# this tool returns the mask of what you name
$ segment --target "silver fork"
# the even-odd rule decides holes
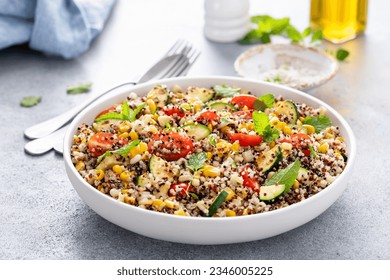
[[[59,153],[63,154],[63,139],[68,126],[66,126],[48,135],[31,141],[26,144],[24,148],[27,153],[33,155],[40,155],[45,153],[53,149]],[[187,49],[173,65],[164,69],[166,71],[161,71],[162,73],[158,78],[165,78],[182,76],[186,75],[188,71],[199,56],[200,52],[196,49],[187,47]],[[127,83],[114,88],[110,92],[121,87],[129,85],[133,85],[136,83]]]
[[[186,63],[192,64],[197,58],[200,52],[193,48],[191,44],[183,40],[178,40],[159,61],[155,64],[136,82],[128,82],[117,86],[109,90],[93,96],[70,110],[55,117],[25,129],[24,134],[27,138],[32,139],[40,138],[46,136],[60,128],[71,120],[82,110],[97,99],[106,94],[111,92],[116,89],[125,85],[133,85],[155,79],[174,77],[181,75],[185,69]]]

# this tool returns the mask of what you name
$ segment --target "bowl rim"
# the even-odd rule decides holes
[[[64,140],[64,149],[63,156],[65,164],[79,182],[81,184],[104,200],[104,203],[110,203],[131,211],[136,211],[135,214],[139,213],[143,215],[150,215],[163,218],[163,219],[184,220],[191,222],[212,223],[222,224],[230,221],[260,219],[265,219],[268,217],[283,215],[286,211],[291,211],[296,208],[304,207],[309,203],[313,203],[321,198],[338,186],[338,183],[351,172],[356,156],[356,140],[353,132],[351,128],[344,118],[338,112],[325,102],[317,98],[307,94],[299,90],[285,86],[247,78],[227,76],[194,76],[188,77],[170,78],[147,82],[133,86],[130,90],[135,92],[141,88],[149,88],[157,84],[163,84],[169,82],[182,82],[208,80],[226,80],[226,82],[241,82],[256,83],[260,86],[264,85],[285,90],[302,97],[308,99],[314,103],[324,107],[338,120],[348,136],[350,153],[348,156],[348,162],[345,168],[339,176],[327,187],[316,194],[304,200],[286,207],[270,211],[244,216],[226,217],[218,219],[211,219],[207,217],[179,216],[146,209],[124,203],[113,198],[106,194],[104,194],[85,181],[77,171],[72,163],[70,154],[71,140],[77,127],[82,123],[84,116],[96,106],[106,102],[114,98],[125,94],[124,90],[108,97],[95,101],[77,115],[67,129]],[[77,187],[72,183],[73,188],[77,190]],[[128,89],[126,92],[129,93]]]
[[[324,75],[316,81],[309,84],[300,82],[297,87],[294,87],[294,89],[303,90],[308,90],[318,86],[333,78],[337,74],[339,67],[339,63],[334,57],[327,53],[317,48],[313,47],[307,47],[302,45],[281,43],[275,44],[269,43],[267,44],[262,44],[254,46],[241,53],[234,61],[234,68],[236,73],[240,76],[244,78],[253,79],[248,77],[242,72],[240,64],[245,60],[250,58],[261,51],[261,52],[266,49],[274,49],[278,50],[283,49],[293,50],[308,51],[316,54],[325,58],[330,64],[334,66],[330,72],[326,76]],[[303,85],[307,84],[307,86]]]

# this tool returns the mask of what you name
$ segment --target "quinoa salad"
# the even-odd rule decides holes
[[[222,84],[207,88],[193,87],[183,88],[177,85],[169,88],[163,85],[155,85],[144,97],[131,92],[121,104],[114,104],[97,115],[92,124],[83,123],[78,128],[71,147],[71,159],[76,169],[84,180],[99,191],[119,201],[142,208],[169,214],[184,216],[223,217],[250,215],[283,208],[311,197],[327,187],[341,174],[347,163],[346,145],[337,126],[332,125],[325,108],[316,108],[268,93],[252,93],[234,86]]]

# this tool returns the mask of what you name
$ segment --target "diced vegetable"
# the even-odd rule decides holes
[[[224,190],[222,190],[210,206],[208,215],[209,217],[213,216],[225,201],[229,194]]]

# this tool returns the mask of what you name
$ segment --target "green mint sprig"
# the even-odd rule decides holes
[[[279,135],[279,131],[276,129],[271,127],[270,124],[268,116],[263,112],[254,111],[252,114],[252,118],[254,122],[254,129],[256,133],[263,136],[263,140],[266,142],[273,142]]]
[[[273,95],[269,93],[268,93],[256,99],[254,103],[253,108],[258,111],[263,111],[267,108],[272,108],[274,105],[275,99]]]
[[[304,124],[311,125],[315,128],[315,132],[318,133],[319,133],[328,127],[330,127],[332,124],[331,120],[328,117],[320,115],[320,116],[306,116],[302,122]]]
[[[297,158],[293,163],[289,164],[286,168],[278,170],[271,178],[265,181],[265,185],[268,186],[277,184],[281,185],[285,185],[285,189],[283,194],[287,193],[291,188],[298,175],[298,174],[300,167],[300,162]]]
[[[92,83],[90,82],[86,83],[81,83],[68,87],[66,92],[68,93],[66,94],[78,94],[85,93],[89,91],[92,85]]]
[[[27,96],[29,97],[25,97],[21,100],[20,105],[23,107],[32,107],[36,105],[41,102],[41,97],[35,96]]]
[[[112,154],[118,154],[122,156],[123,157],[127,156],[132,148],[136,147],[141,141],[138,139],[134,140],[133,141],[117,150],[113,151],[108,151],[98,157],[97,161],[98,163],[100,162],[106,157]]]
[[[207,156],[205,152],[204,152],[193,155],[190,159],[189,159],[187,167],[194,172],[195,172],[204,166],[205,163],[207,159]]]
[[[133,121],[135,120],[138,113],[145,107],[145,103],[142,104],[137,107],[133,111],[129,106],[126,100],[122,104],[122,113],[112,112],[110,112],[106,113],[95,119],[95,122],[99,122],[104,120],[113,119]]]
[[[214,86],[214,91],[216,92],[216,96],[223,97],[231,97],[239,93],[240,92],[240,88],[233,88],[229,86],[225,85],[227,84],[221,84],[223,85],[218,85]]]

